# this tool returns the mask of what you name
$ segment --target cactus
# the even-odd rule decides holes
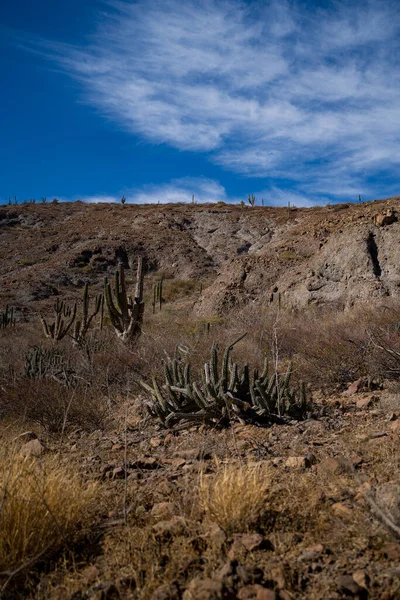
[[[127,296],[124,268],[121,264],[115,275],[114,290],[116,303],[115,304],[110,284],[106,277],[104,283],[104,292],[106,304],[111,322],[118,337],[125,343],[135,340],[141,335],[144,310],[143,293],[143,260],[139,256],[135,294],[134,298]]]
[[[31,379],[39,379],[50,378],[55,380],[66,387],[70,387],[76,385],[78,381],[76,374],[64,356],[54,348],[46,349],[40,346],[33,346],[26,351],[25,360],[24,377]]]
[[[4,312],[0,313],[0,329],[5,329],[8,327],[15,327],[16,323],[16,320],[14,312],[14,307],[9,307],[7,304]]]
[[[82,303],[82,315],[80,319],[76,319],[73,330],[72,338],[75,344],[81,345],[85,342],[86,335],[94,318],[100,311],[102,304],[103,295],[101,294],[96,296],[94,310],[89,316],[89,306],[90,302],[89,293],[89,286],[86,282],[84,289]]]
[[[265,425],[275,422],[284,423],[294,419],[301,419],[306,416],[309,405],[306,386],[302,382],[297,390],[290,386],[293,365],[290,364],[284,374],[273,373],[269,376],[267,360],[260,376],[256,368],[251,376],[248,364],[241,367],[230,359],[231,349],[245,336],[243,335],[226,347],[220,368],[218,364],[218,350],[216,344],[212,344],[210,360],[205,363],[202,384],[191,380],[189,363],[173,359],[166,364],[164,373],[165,383],[161,388],[154,376],[150,385],[142,381],[141,386],[152,395],[147,407],[151,415],[158,418],[167,426],[181,422],[201,421],[210,424],[227,424],[235,414],[244,422],[249,422]]]
[[[248,198],[249,205],[250,204],[253,208],[255,205],[256,199],[254,195],[252,194],[251,196],[249,193]]]
[[[53,323],[49,324],[44,317],[40,316],[44,334],[46,338],[56,340],[54,341],[59,341],[65,337],[70,329],[75,320],[77,308],[76,302],[72,308],[66,305],[64,301],[61,302],[57,299],[54,305],[55,318]]]
[[[160,280],[156,282],[153,286],[153,315],[156,311],[156,306],[158,305],[159,307],[160,312],[162,308],[162,301],[163,283],[163,279],[161,278]]]

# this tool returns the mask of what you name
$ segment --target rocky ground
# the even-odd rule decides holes
[[[127,420],[121,413],[107,431],[97,430],[88,435],[81,430],[70,431],[62,444],[62,459],[73,464],[85,480],[98,482],[100,511],[87,534],[87,547],[75,557],[73,566],[67,561],[42,579],[32,598],[95,598],[212,599],[216,598],[267,599],[378,598],[382,600],[399,598],[400,592],[400,544],[376,510],[376,504],[391,515],[394,522],[400,523],[400,490],[398,476],[400,453],[400,417],[398,393],[388,392],[364,393],[354,385],[342,396],[324,400],[326,415],[285,426],[275,425],[267,429],[234,424],[232,428],[220,431],[196,427],[178,432],[163,431],[149,419],[135,416],[137,400],[130,402]],[[237,532],[226,532],[203,512],[197,497],[200,474],[210,476],[226,464],[260,464],[270,472],[271,481],[266,500],[266,514],[253,526]],[[41,434],[40,442],[19,440],[23,452],[36,454],[60,452],[59,439]]]

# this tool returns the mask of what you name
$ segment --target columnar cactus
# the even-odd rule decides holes
[[[160,280],[153,284],[153,313],[157,312],[156,311],[156,306],[158,305],[160,311],[162,308],[162,301],[163,283],[163,279],[161,278]]]
[[[8,327],[15,327],[16,321],[16,319],[14,313],[14,307],[9,307],[7,304],[4,312],[0,313],[0,329],[5,329]]]
[[[54,305],[55,316],[54,323],[48,324],[44,317],[40,316],[41,321],[45,337],[57,341],[59,341],[66,336],[75,320],[77,309],[76,302],[72,308],[66,305],[64,301],[61,302],[57,299]]]
[[[143,268],[143,260],[139,256],[137,271],[137,276],[135,294],[133,298],[127,295],[124,269],[121,264],[115,275],[114,287],[115,301],[114,300],[110,284],[105,277],[104,290],[105,299],[110,319],[113,326],[118,337],[125,343],[133,341],[141,335],[144,310],[143,293],[143,281],[144,277]]]
[[[89,294],[89,286],[87,282],[84,288],[82,304],[82,314],[81,318],[77,318],[75,322],[72,336],[74,343],[81,345],[84,341],[87,333],[94,318],[98,314],[101,309],[103,296],[102,294],[96,296],[93,312],[89,316],[89,305],[90,301]]]

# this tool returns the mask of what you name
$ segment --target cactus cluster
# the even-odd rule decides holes
[[[16,321],[14,307],[10,307],[7,305],[4,311],[0,313],[0,329],[5,329],[8,327],[15,327]]]
[[[33,346],[26,352],[25,356],[24,377],[31,379],[38,379],[51,378],[68,387],[74,386],[77,382],[76,375],[69,363],[65,358],[62,353],[58,352],[55,348],[46,349],[40,346]]]
[[[138,263],[135,295],[133,298],[127,294],[124,269],[123,265],[119,265],[119,270],[115,273],[114,290],[115,301],[114,301],[111,285],[105,277],[104,286],[104,291],[105,299],[110,319],[116,333],[119,339],[126,343],[135,340],[141,335],[144,310],[143,293],[143,280],[144,278],[142,258],[140,256]]]
[[[304,419],[309,408],[306,386],[302,382],[298,388],[291,387],[292,365],[290,364],[284,374],[274,372],[270,375],[266,359],[261,375],[256,368],[251,374],[247,363],[242,367],[232,361],[230,355],[232,348],[245,336],[243,335],[225,348],[220,368],[217,345],[214,343],[211,350],[211,359],[204,364],[202,382],[191,381],[190,364],[186,361],[181,361],[175,358],[165,365],[165,382],[162,387],[153,376],[151,386],[142,381],[141,385],[151,396],[148,406],[150,414],[159,418],[165,425],[169,426],[182,422],[202,422],[210,424],[223,424],[229,422],[235,414],[244,422],[250,422],[267,425],[273,422],[283,423],[295,419]]]

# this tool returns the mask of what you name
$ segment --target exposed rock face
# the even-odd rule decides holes
[[[400,222],[395,222],[389,227],[378,229],[374,224],[367,223],[341,229],[330,236],[325,243],[319,244],[311,255],[301,256],[300,251],[283,251],[273,243],[258,256],[234,261],[225,268],[204,296],[197,308],[199,313],[221,313],[233,306],[251,301],[268,302],[275,301],[279,294],[281,302],[288,306],[300,308],[312,304],[334,304],[339,307],[348,308],[359,302],[366,302],[373,298],[378,299],[387,296],[400,296]],[[307,240],[308,248],[312,248],[312,242]]]

